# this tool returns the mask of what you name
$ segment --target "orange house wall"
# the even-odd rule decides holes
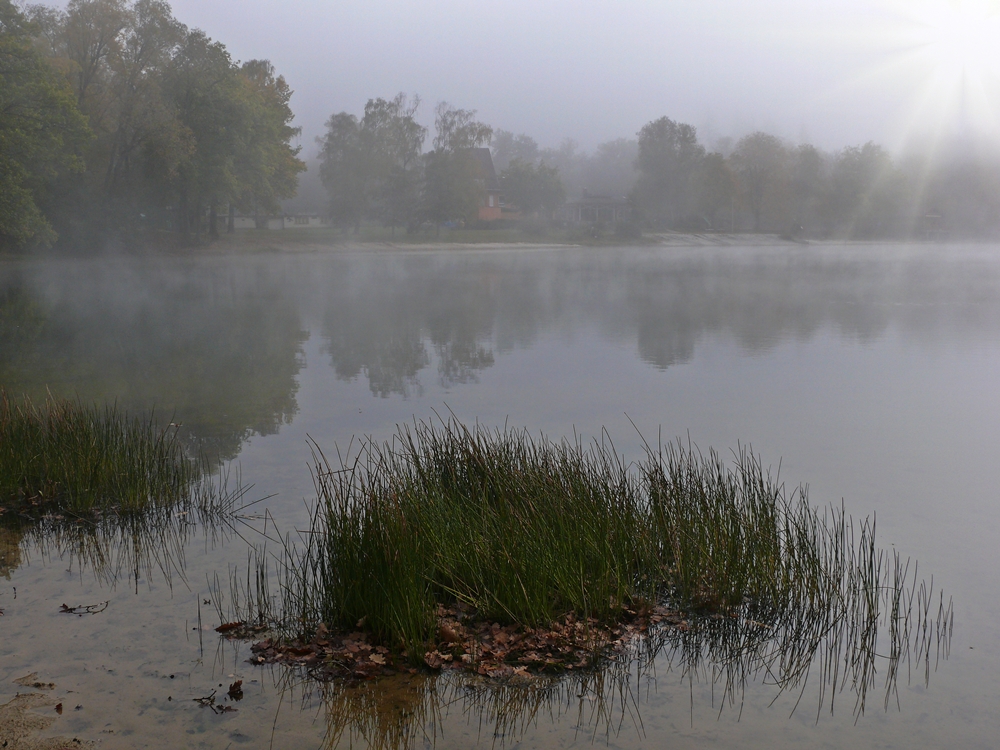
[[[491,221],[501,219],[500,196],[499,192],[491,192],[484,198],[478,212],[478,218],[482,221]],[[488,202],[489,195],[493,196],[494,205],[491,207]]]

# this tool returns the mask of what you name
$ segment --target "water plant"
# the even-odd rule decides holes
[[[26,397],[16,402],[0,389],[0,575],[7,575],[22,562],[29,548],[42,556],[67,556],[81,568],[89,567],[101,582],[110,586],[129,579],[135,584],[158,570],[169,584],[175,575],[184,578],[184,545],[198,525],[212,534],[224,534],[239,518],[235,512],[253,505],[242,502],[248,489],[223,466],[217,474],[204,458],[190,456],[173,425],[159,426],[151,414],[148,418],[127,415],[113,406],[99,408],[51,398],[39,406]]]
[[[128,415],[112,405],[103,408],[51,398],[39,406],[26,397],[16,401],[0,389],[0,503],[5,515],[41,515],[47,513],[83,514],[108,511],[125,512],[153,507],[172,507],[190,500],[195,487],[205,474],[205,463],[188,456],[173,426],[160,427],[153,418]]]
[[[437,425],[419,422],[401,427],[388,443],[369,440],[334,466],[315,444],[313,473],[318,498],[303,547],[287,543],[278,557],[278,595],[269,594],[266,560],[259,555],[245,587],[231,585],[232,619],[276,626],[284,637],[303,643],[316,632],[364,630],[371,640],[418,664],[462,645],[447,628],[455,619],[536,628],[570,620],[605,631],[618,622],[645,617],[664,604],[691,615],[754,622],[770,632],[797,633],[810,655],[835,628],[845,628],[855,660],[874,653],[874,638],[888,617],[895,638],[906,636],[915,571],[876,548],[873,521],[852,522],[842,508],[814,509],[803,486],[789,493],[750,450],[739,448],[731,464],[682,442],[647,447],[642,460],[626,464],[607,436],[586,446],[580,441],[536,439],[523,430],[468,427],[451,418]]]

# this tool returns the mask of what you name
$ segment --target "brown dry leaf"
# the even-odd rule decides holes
[[[370,661],[376,664],[381,665],[385,665],[386,661],[384,656],[376,653],[370,656]]]

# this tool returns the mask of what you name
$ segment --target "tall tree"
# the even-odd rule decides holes
[[[85,120],[77,109],[73,94],[62,78],[35,49],[31,35],[37,30],[9,0],[0,0],[0,248],[15,249],[52,242],[56,235],[43,209],[54,182],[68,172],[82,170],[81,150],[89,133]]]
[[[635,162],[639,175],[633,194],[634,201],[647,217],[657,222],[671,226],[688,216],[694,208],[695,181],[706,150],[698,143],[696,129],[690,125],[676,122],[666,117],[645,124],[638,134],[638,155]]]
[[[331,215],[339,225],[357,228],[364,217],[383,222],[393,228],[407,224],[417,212],[421,177],[421,151],[427,130],[414,120],[420,102],[417,96],[412,101],[403,93],[389,100],[379,98],[368,101],[361,121],[346,112],[334,115],[327,121],[327,134],[318,140],[321,146],[321,177],[329,195]]]
[[[241,119],[234,131],[238,142],[233,165],[236,186],[227,197],[230,209],[228,228],[231,232],[234,227],[234,212],[237,204],[256,215],[273,213],[280,210],[280,200],[292,197],[296,190],[299,173],[305,170],[305,164],[297,157],[300,148],[291,146],[292,139],[302,131],[291,125],[294,115],[289,105],[292,91],[282,76],[276,76],[274,66],[268,60],[250,60],[240,67],[238,77],[242,88],[239,92]],[[214,233],[214,217],[209,226]]]
[[[895,169],[891,157],[885,149],[871,141],[861,146],[844,148],[836,155],[831,176],[828,209],[836,232],[848,235],[873,236],[887,233],[900,212],[893,193]]]
[[[406,225],[417,212],[421,174],[421,155],[426,129],[414,120],[421,100],[415,96],[412,103],[405,94],[401,93],[391,100],[377,99],[368,101],[361,124],[361,137],[371,176],[373,216],[391,227],[394,235],[396,226]]]
[[[492,127],[475,120],[476,110],[457,109],[443,101],[436,107],[434,149],[426,155],[424,209],[427,217],[439,227],[443,222],[456,219],[469,220],[475,217],[484,189],[472,149],[488,145],[492,137]]]
[[[781,140],[775,136],[759,131],[740,138],[730,159],[738,180],[742,196],[753,217],[753,231],[762,231],[766,209],[780,204],[780,195],[783,186],[782,182],[787,178],[788,152]]]
[[[188,33],[172,60],[166,84],[179,121],[189,136],[190,149],[178,165],[174,182],[178,199],[178,231],[186,238],[192,230],[197,237],[202,231],[203,209],[238,194],[239,186],[235,166],[236,156],[240,145],[236,135],[245,124],[245,93],[229,55],[224,46],[197,30]]]
[[[326,124],[326,133],[317,140],[320,146],[320,176],[329,197],[328,213],[334,224],[343,228],[353,227],[357,232],[367,207],[366,170],[361,148],[360,125],[356,117],[346,112],[331,115]]]
[[[723,156],[717,152],[711,152],[704,157],[697,178],[697,209],[700,215],[705,218],[710,227],[714,229],[722,227],[732,230],[735,222],[735,206],[737,194],[736,178]]]
[[[490,145],[494,166],[498,172],[504,171],[515,159],[527,164],[534,164],[539,156],[539,147],[536,141],[526,134],[517,134],[501,129],[494,132]]]

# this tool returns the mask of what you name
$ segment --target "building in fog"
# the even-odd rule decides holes
[[[477,218],[481,221],[493,221],[501,218],[501,194],[500,185],[489,148],[473,148],[472,150],[476,165],[477,177],[483,187]]]
[[[604,223],[611,224],[628,220],[631,215],[631,206],[623,199],[617,199],[607,196],[591,194],[584,189],[583,198],[568,202],[558,211],[558,216],[562,221],[587,224]]]

